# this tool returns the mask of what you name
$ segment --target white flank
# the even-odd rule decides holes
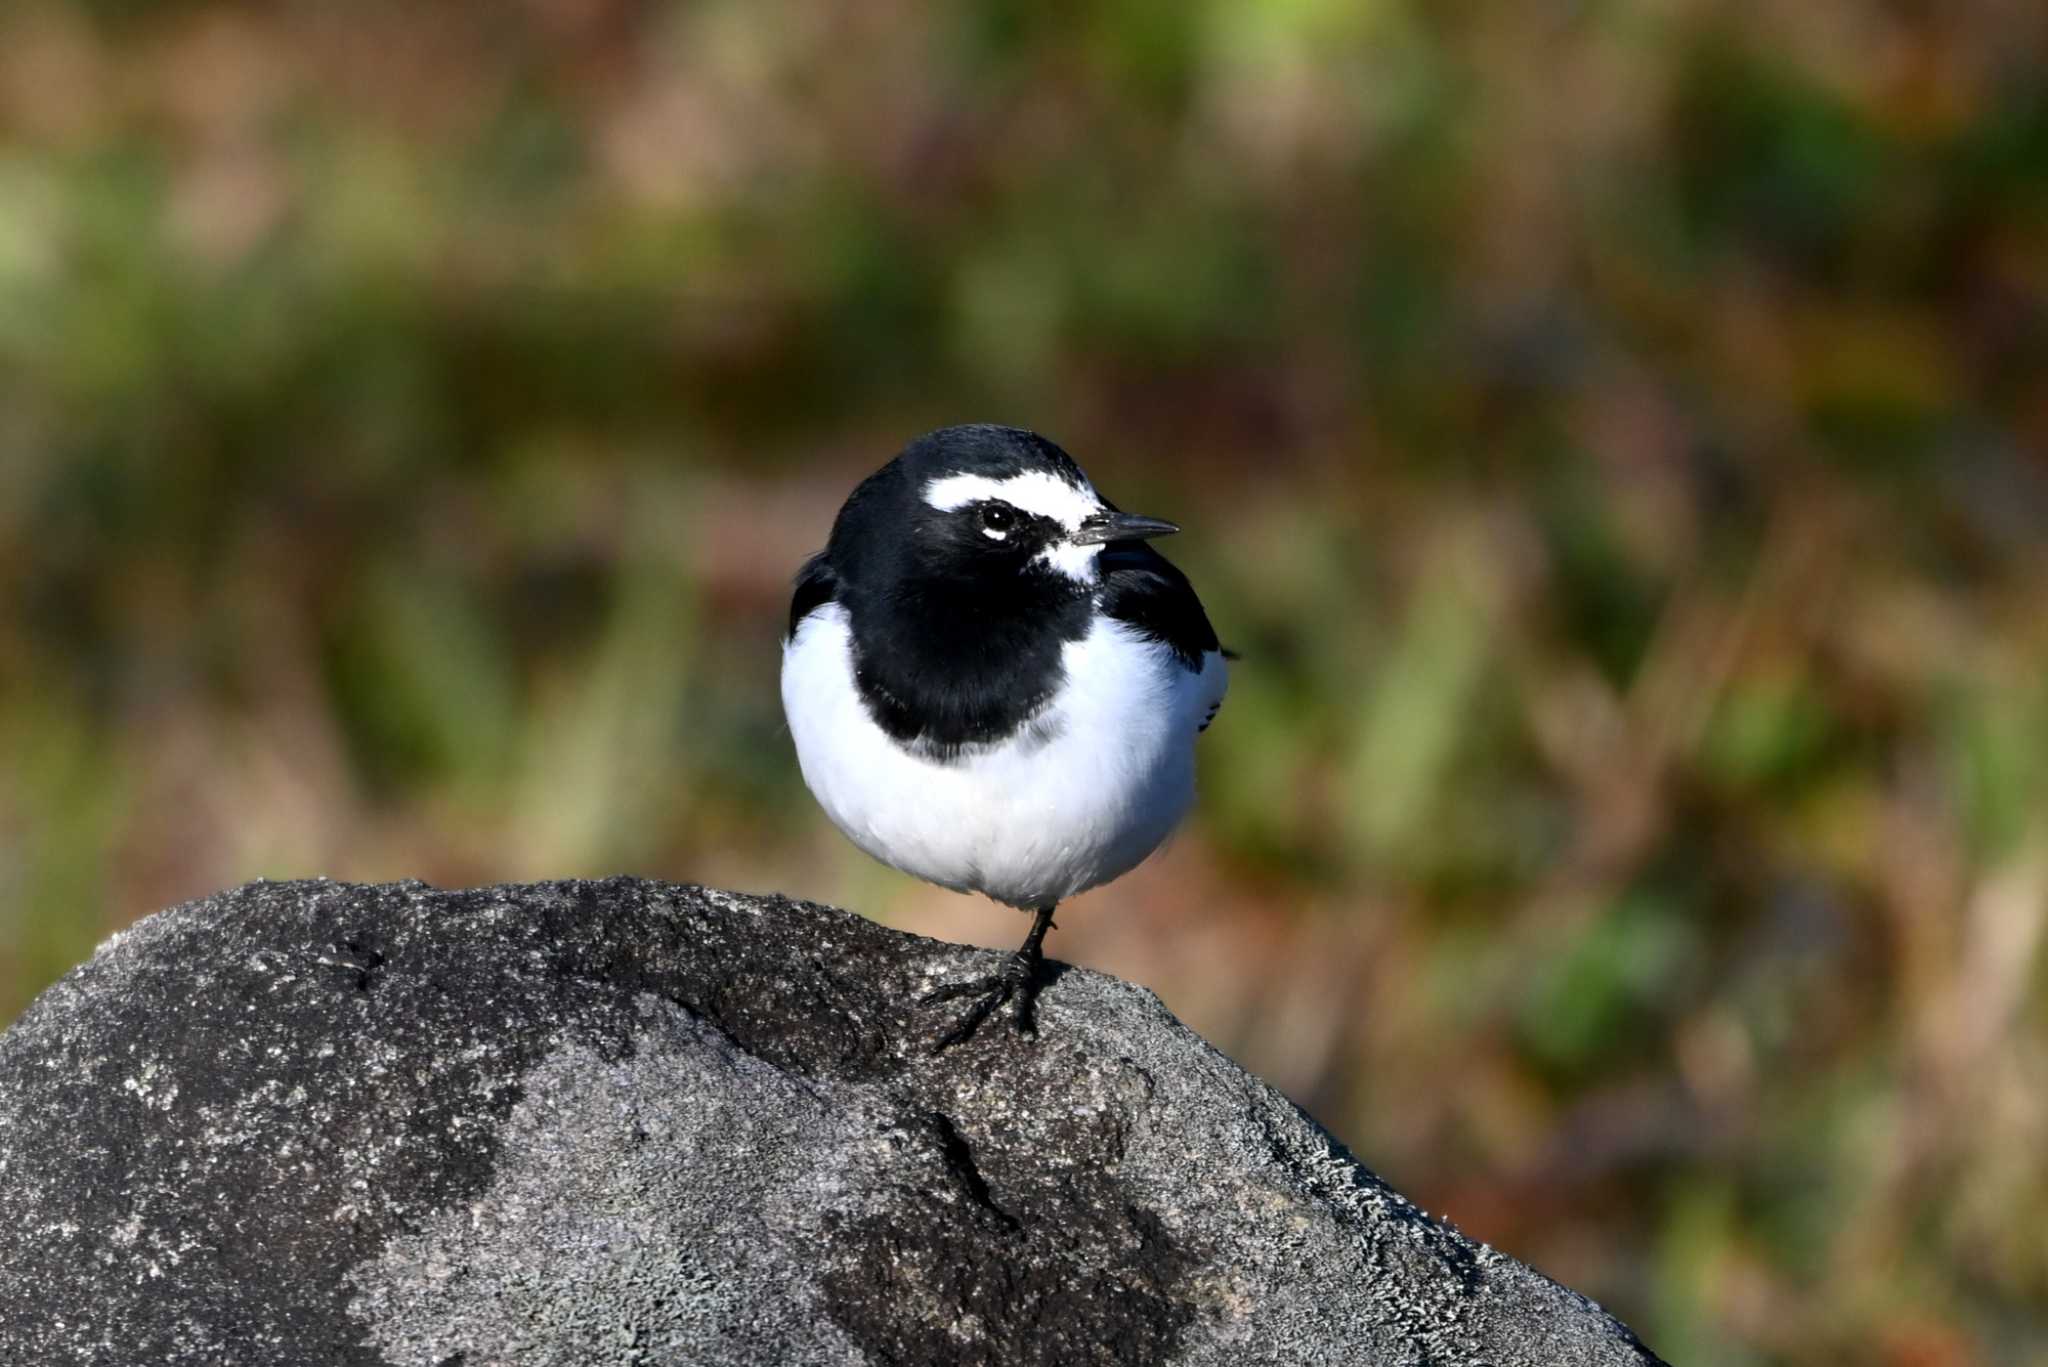
[[[1056,902],[1126,873],[1162,843],[1193,802],[1195,736],[1228,684],[1221,654],[1209,652],[1199,675],[1189,673],[1166,647],[1109,618],[1098,618],[1088,636],[1063,648],[1067,681],[1046,709],[1009,741],[970,748],[947,764],[920,755],[894,741],[875,724],[860,701],[853,676],[851,634],[843,606],[828,603],[805,618],[785,648],[781,684],[784,705],[806,784],[838,827],[862,850],[893,867],[937,884],[1026,908]]]

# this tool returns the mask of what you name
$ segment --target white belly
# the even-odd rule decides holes
[[[1166,648],[1109,619],[1098,619],[1090,635],[1063,648],[1066,684],[1055,701],[1017,737],[997,745],[970,748],[948,763],[920,756],[889,737],[870,719],[854,684],[850,632],[843,607],[830,603],[808,615],[784,650],[781,693],[804,779],[833,822],[860,848],[886,864],[931,882],[1027,908],[1056,902],[1127,872],[1156,848],[1184,815],[1193,798],[1193,750],[1196,734],[1226,685],[1222,656],[1210,652],[1200,675],[1189,673]]]

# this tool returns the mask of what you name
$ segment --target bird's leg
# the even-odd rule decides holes
[[[1043,962],[1042,941],[1053,924],[1054,904],[1038,907],[1032,927],[1023,944],[995,975],[933,989],[919,1000],[923,1005],[973,996],[977,999],[962,1018],[932,1048],[933,1055],[969,1038],[990,1014],[1014,999],[1013,1023],[1020,1034],[1035,1033],[1035,1005]]]

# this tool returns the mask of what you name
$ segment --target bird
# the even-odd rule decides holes
[[[973,423],[919,435],[849,494],[824,545],[797,573],[782,650],[780,693],[803,779],[831,822],[861,850],[886,865],[944,888],[981,894],[1034,915],[1030,933],[997,973],[927,991],[922,1004],[974,999],[931,1052],[961,1043],[1008,1003],[1017,1033],[1034,1036],[1045,939],[1059,903],[1132,870],[1173,832],[1195,799],[1195,740],[1214,720],[1227,689],[1226,653],[1188,579],[1149,542],[1180,530],[1173,522],[1124,512],[1100,494],[1076,461],[1050,439],[1023,428]]]

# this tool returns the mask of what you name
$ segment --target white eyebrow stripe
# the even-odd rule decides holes
[[[1052,518],[1071,530],[1077,529],[1085,518],[1102,510],[1101,500],[1092,488],[1075,486],[1045,471],[1027,471],[1000,479],[978,474],[956,473],[927,482],[922,499],[933,508],[947,512],[978,501],[999,500],[1028,513]]]

